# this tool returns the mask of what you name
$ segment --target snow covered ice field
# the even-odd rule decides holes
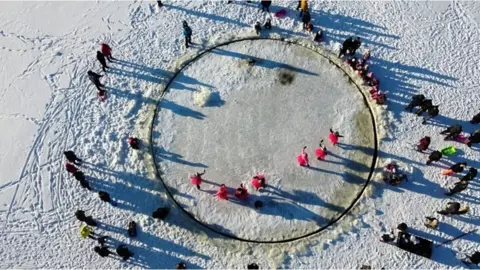
[[[382,90],[388,91],[388,107],[375,107],[380,139],[378,168],[389,159],[398,160],[410,173],[410,180],[396,188],[373,179],[367,190],[349,214],[325,231],[305,239],[283,244],[252,244],[226,239],[201,227],[175,207],[165,221],[155,221],[149,216],[157,208],[171,203],[155,174],[149,145],[150,123],[156,103],[166,82],[180,62],[202,49],[221,41],[254,34],[252,26],[257,20],[264,21],[266,15],[259,12],[256,3],[190,2],[168,2],[160,11],[154,2],[0,2],[0,84],[0,251],[2,268],[117,268],[124,267],[171,268],[182,259],[191,268],[238,268],[255,261],[263,268],[355,268],[365,263],[377,268],[432,268],[465,267],[460,261],[461,254],[480,249],[480,237],[478,231],[434,249],[432,261],[379,242],[378,237],[401,222],[407,223],[419,235],[439,244],[480,226],[479,211],[480,186],[477,178],[461,193],[450,199],[443,195],[446,186],[456,181],[454,177],[441,176],[441,170],[454,162],[465,161],[471,166],[480,167],[479,149],[455,143],[458,153],[435,166],[425,166],[426,155],[414,151],[412,145],[425,135],[432,136],[431,150],[451,145],[438,134],[444,126],[460,123],[467,133],[479,128],[467,122],[480,108],[478,57],[480,4],[473,2],[309,2],[313,23],[325,30],[324,49],[336,52],[344,39],[353,35],[362,37],[362,49],[372,49],[371,70],[380,78]],[[101,223],[95,232],[111,236],[115,243],[125,242],[135,254],[133,260],[124,262],[115,258],[102,258],[93,252],[94,241],[81,239],[78,230],[80,224],[72,214],[78,209],[83,209]],[[237,87],[226,88],[233,75],[218,62],[211,63],[205,71],[218,71],[217,91],[225,102],[222,106],[204,108],[205,122],[220,116],[215,112],[234,107],[233,96],[252,98],[253,89],[243,89],[241,81],[230,81]],[[95,193],[84,190],[65,172],[62,151],[72,149],[87,162],[82,167],[95,190],[107,190],[120,204],[115,208],[100,201]],[[113,65],[102,81],[107,85],[108,97],[105,103],[100,103],[86,73],[90,69],[101,70],[94,54],[103,40],[113,47],[113,56],[123,60]],[[273,19],[273,34],[301,40],[312,38],[301,31],[301,24],[294,9],[297,3],[278,1],[269,8],[273,13],[285,7],[288,13],[284,19]],[[412,94],[422,93],[440,105],[440,114],[433,123],[422,125],[416,116],[403,110]],[[181,183],[176,196],[185,195],[185,202],[197,202],[197,211],[206,211],[214,203],[190,186],[187,176],[197,168],[193,167],[178,173]],[[319,139],[308,137],[317,125],[302,126],[307,132],[299,143],[288,141],[281,163],[294,167],[294,159],[306,142],[313,148]],[[453,199],[470,205],[470,213],[459,217],[437,216],[434,212]],[[197,80],[179,81],[185,92],[199,89],[201,81],[215,78],[201,73],[194,64],[184,72]],[[198,45],[188,50],[184,48],[181,21],[186,19],[194,31],[193,40]],[[177,133],[193,122],[170,122],[175,128],[160,128],[161,120],[156,127],[162,136],[190,136]],[[423,227],[423,217],[436,215],[441,223],[438,231]],[[129,220],[135,220],[141,229],[137,238],[126,237],[126,226]],[[139,151],[130,150],[126,140],[130,134],[139,137],[145,146]],[[354,104],[361,104],[359,92],[344,79],[342,91],[358,98]],[[238,230],[242,225],[235,222],[220,224],[228,230]],[[256,168],[236,174],[246,182]],[[294,61],[295,56],[271,55],[281,61]],[[347,110],[338,117],[349,122],[353,113]],[[343,98],[335,99],[333,94],[326,100],[339,102],[328,106],[340,106]],[[307,61],[306,67],[326,72],[323,68]],[[310,190],[324,196],[321,185]],[[322,127],[318,134],[325,136],[328,126]],[[232,90],[232,97],[224,96],[222,91]],[[239,182],[229,179],[234,189]],[[165,98],[177,94],[174,88]],[[291,219],[301,227],[302,220]],[[270,76],[259,71],[255,76]],[[338,127],[349,124],[339,120]],[[234,152],[241,148],[231,145]],[[324,164],[312,161],[321,168]]]

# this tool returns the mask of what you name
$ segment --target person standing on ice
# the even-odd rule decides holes
[[[309,163],[308,154],[305,150],[307,147],[308,146],[304,146],[300,155],[298,156],[297,157],[297,161],[300,166],[303,166],[310,167]]]
[[[106,68],[109,68],[106,63],[105,56],[101,53],[103,52],[97,51],[97,53],[96,57],[98,61],[99,61],[102,66],[102,70],[105,72],[106,72]]]
[[[266,0],[261,0],[261,4],[262,12],[270,12],[269,10],[270,4],[271,6],[272,1]]]
[[[299,17],[301,18],[303,17],[303,13],[307,11],[308,11],[308,4],[307,0],[301,0],[299,4],[300,10]]]
[[[319,144],[319,149],[318,147],[315,151],[316,157],[317,155],[317,160],[324,160],[327,154],[327,150],[326,146],[323,145],[323,141],[325,140],[321,140]]]
[[[137,150],[139,149],[139,142],[138,138],[133,137],[129,137],[128,140],[128,142],[131,148]]]
[[[90,80],[96,87],[98,91],[99,90],[100,91],[105,89],[105,85],[102,84],[99,79],[104,76],[99,74],[98,74],[90,70],[87,73]]]
[[[435,162],[439,161],[442,157],[442,153],[439,151],[433,151],[429,156],[427,161],[426,164],[429,165],[433,162]]]
[[[420,140],[419,145],[417,145],[417,151],[422,152],[428,149],[429,145],[430,145],[431,139],[429,136],[426,136]]]
[[[83,161],[77,157],[73,151],[65,151],[63,152],[66,158],[69,162],[74,164],[77,165],[81,165],[79,164]]]
[[[65,165],[67,172],[74,174],[78,171],[78,167],[77,169],[73,164],[67,162]]]
[[[197,189],[199,190],[201,189],[200,184],[201,186],[202,180],[203,180],[201,176],[205,174],[206,172],[205,168],[202,174],[198,172],[197,173],[190,177],[192,185],[196,185]]]
[[[100,45],[100,49],[103,55],[106,57],[109,62],[113,62],[111,61],[116,60],[111,54],[112,50],[110,46],[109,45],[105,43],[101,43]]]
[[[309,24],[311,20],[311,16],[308,10],[306,10],[303,14],[302,16],[303,30],[306,30],[308,25]]]
[[[191,38],[192,36],[192,29],[191,29],[186,21],[183,21],[183,34],[185,38],[185,44],[186,48],[189,48],[189,44],[192,44]]]
[[[480,129],[478,130],[476,130],[476,132],[465,140],[465,142],[467,145],[467,146],[471,148],[472,146],[472,144],[476,144],[480,143]]]
[[[475,168],[471,167],[466,175],[461,178],[460,180],[465,181],[470,181],[474,179],[477,175],[478,171]]]
[[[260,35],[261,29],[260,21],[259,23],[258,20],[254,26],[255,31],[257,35]]]
[[[229,194],[227,187],[226,188],[225,184],[222,184],[216,193],[216,195],[219,199],[224,200],[228,200],[228,192]]]
[[[266,184],[265,176],[262,174],[257,174],[259,175],[254,176],[251,181],[252,186],[258,191],[261,188],[265,188]]]
[[[330,142],[335,146],[338,142],[340,140],[338,139],[343,137],[344,136],[340,135],[338,131],[335,132],[331,129],[333,128],[330,128],[330,132],[329,137]]]

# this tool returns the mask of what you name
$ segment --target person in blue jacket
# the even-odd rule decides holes
[[[185,37],[185,45],[187,49],[189,46],[189,44],[192,44],[191,39],[192,33],[192,29],[189,27],[187,22],[185,21],[183,21],[183,33]]]

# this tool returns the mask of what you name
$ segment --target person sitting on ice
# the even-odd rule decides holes
[[[472,144],[476,144],[480,143],[480,129],[478,130],[476,130],[476,132],[465,140],[465,145],[466,143],[468,147],[472,147]]]
[[[421,105],[424,100],[426,99],[424,95],[422,94],[418,94],[420,95],[413,95],[410,102],[405,108],[405,110],[407,110],[411,112],[412,110],[413,109]]]
[[[338,143],[340,137],[341,139],[343,136],[338,133],[340,132],[336,131],[334,132],[331,127],[330,130],[329,139],[332,144],[335,145]]]
[[[469,182],[467,181],[462,181],[455,183],[453,188],[448,190],[450,191],[446,193],[444,195],[451,196],[464,190],[468,187]]]
[[[199,189],[201,188],[200,186],[202,182],[202,180],[203,180],[201,176],[205,174],[206,172],[205,168],[203,172],[204,173],[200,173],[198,172],[194,174],[194,175],[190,177],[192,185],[196,185],[197,189],[201,190]]]
[[[428,149],[429,145],[430,145],[431,139],[429,136],[424,136],[426,137],[422,138],[417,146],[417,151],[422,152]]]
[[[304,146],[300,155],[298,156],[297,157],[297,161],[300,166],[303,166],[310,167],[309,163],[308,154],[305,150],[307,147],[308,146]]]
[[[383,234],[380,239],[380,241],[387,243],[389,243],[394,241],[396,237],[395,238],[394,230],[391,230],[389,234]]]
[[[477,175],[478,171],[475,168],[471,167],[466,175],[461,178],[460,180],[465,181],[470,181],[474,179]]]
[[[319,144],[319,149],[318,147],[315,151],[315,155],[317,156],[317,160],[324,160],[327,154],[327,149],[323,143],[324,140],[322,139]]]
[[[440,133],[440,134],[445,135],[445,140],[453,140],[457,138],[461,133],[463,130],[462,126],[457,124],[457,125],[450,126],[446,129],[441,132]]]
[[[430,99],[427,99],[423,100],[419,106],[420,106],[416,113],[417,116],[420,116],[425,112],[431,107],[433,106],[432,100]]]
[[[445,170],[441,173],[444,175],[451,175],[455,173],[460,173],[467,167],[467,163],[465,162],[459,162],[461,163],[457,163],[451,166],[448,170]]]
[[[248,190],[244,187],[243,183],[241,183],[239,188],[237,188],[234,194],[235,196],[236,197],[241,200],[244,200],[248,198]]]
[[[266,184],[265,178],[263,174],[259,174],[255,176],[254,176],[251,181],[252,186],[254,186],[254,187],[257,191],[261,188],[265,188]]]
[[[426,124],[429,120],[434,118],[439,115],[439,107],[438,105],[436,106],[431,106],[427,111],[427,116],[425,116],[422,122],[422,124]]]
[[[133,137],[129,137],[128,140],[128,142],[131,148],[137,150],[139,149],[139,142],[138,138]]]
[[[435,162],[439,161],[442,157],[443,156],[441,152],[436,150],[434,151],[430,154],[426,163],[428,165],[429,165],[433,162]]]
[[[437,219],[434,217],[425,217],[425,221],[424,224],[427,228],[434,229],[438,229],[439,223],[438,219]]]
[[[229,193],[227,188],[225,184],[222,184],[216,193],[216,195],[219,199],[224,200],[228,200],[228,193]]]
[[[456,202],[448,202],[446,208],[436,212],[440,214],[446,215],[463,214],[468,212],[469,210],[468,204],[463,206],[460,203]]]

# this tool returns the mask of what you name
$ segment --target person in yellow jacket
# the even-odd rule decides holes
[[[80,234],[84,240],[85,239],[88,237],[93,239],[97,239],[97,238],[93,236],[96,235],[93,231],[94,230],[90,227],[86,225],[82,225],[80,228]]]
[[[303,12],[308,11],[308,4],[307,0],[303,0],[299,1],[300,12],[299,17],[302,17],[303,16]]]

